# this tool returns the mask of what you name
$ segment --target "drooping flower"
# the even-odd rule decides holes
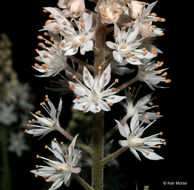
[[[158,84],[161,82],[170,83],[171,81],[171,80],[166,78],[166,77],[168,73],[166,72],[167,68],[161,69],[157,69],[163,65],[163,62],[158,61],[156,64],[155,61],[145,60],[144,60],[143,64],[139,66],[138,71],[138,72],[137,76],[139,80],[145,82],[153,91],[154,89],[154,87],[161,87]]]
[[[132,14],[131,16],[135,19],[137,19],[138,23],[140,28],[139,29],[140,33],[144,36],[149,37],[163,36],[164,34],[163,30],[160,28],[159,28],[152,24],[154,22],[159,22],[157,21],[163,22],[166,20],[163,18],[157,17],[156,13],[151,13],[152,10],[155,5],[156,5],[157,1],[147,6],[147,8],[145,7],[146,3],[137,1],[131,1],[131,9],[130,9]],[[138,9],[139,7],[139,9],[138,13],[134,15],[133,11]]]
[[[29,147],[26,145],[24,137],[24,133],[23,132],[19,132],[17,133],[11,133],[10,135],[9,142],[8,151],[10,151],[16,153],[17,156],[20,157],[22,156],[23,151],[29,150]]]
[[[120,1],[106,0],[102,1],[99,1],[98,5],[97,6],[101,15],[101,22],[103,23],[112,24],[117,22],[119,18],[123,13],[123,9],[122,5]]]
[[[134,116],[135,113],[138,113],[139,119],[139,120],[144,122],[145,123],[150,123],[150,122],[159,118],[163,116],[160,115],[160,112],[157,112],[157,113],[149,111],[150,110],[154,108],[160,107],[158,105],[154,105],[151,98],[151,96],[153,95],[149,94],[141,98],[137,101],[133,98],[137,96],[132,93],[133,92],[127,92],[126,95],[127,96],[126,103],[124,103],[122,104],[125,109],[126,113],[125,120],[126,121],[130,118]]]
[[[27,125],[28,129],[25,130],[26,133],[31,134],[35,136],[42,136],[42,137],[46,135],[50,132],[57,129],[60,125],[59,122],[59,118],[62,108],[62,99],[60,99],[57,111],[56,109],[52,102],[49,99],[47,95],[45,97],[45,101],[48,103],[42,102],[40,104],[48,114],[50,116],[44,117],[46,116],[42,115],[40,111],[37,111],[35,114],[31,113],[34,118],[35,119],[29,120],[29,122]]]
[[[101,73],[100,69],[98,74],[94,79],[88,70],[84,67],[83,73],[83,77],[84,83],[83,85],[78,79],[76,79],[77,83],[76,83],[69,81],[70,89],[72,89],[75,94],[77,97],[73,102],[75,103],[73,108],[81,111],[88,112],[90,111],[94,113],[100,112],[102,110],[106,111],[110,111],[110,106],[111,106],[115,103],[117,103],[127,97],[123,96],[114,95],[119,91],[114,88],[112,88],[113,85],[118,82],[118,79],[115,80],[115,82],[105,89],[105,88],[110,81],[111,77],[111,70],[110,65]]]
[[[143,37],[139,37],[139,24],[136,22],[135,24],[130,26],[126,32],[126,27],[122,27],[121,30],[119,28],[116,23],[114,26],[114,31],[115,43],[111,42],[112,41],[107,41],[106,44],[109,48],[113,49],[113,56],[116,61],[120,63],[122,63],[124,59],[125,60],[129,63],[133,65],[142,65],[141,60],[144,59],[151,59],[157,56],[158,52],[161,52],[153,46],[149,44],[145,44],[142,42],[144,38]]]
[[[127,123],[124,124],[124,125],[119,122],[120,121],[115,120],[118,126],[119,131],[122,136],[126,138],[126,140],[120,140],[119,143],[122,147],[129,147],[130,150],[135,156],[138,160],[141,160],[137,151],[141,152],[145,157],[151,160],[158,160],[163,159],[163,158],[154,152],[153,148],[161,148],[161,144],[166,144],[165,140],[161,138],[158,138],[159,135],[162,135],[162,132],[146,137],[143,138],[142,136],[145,130],[149,127],[154,123],[154,121],[150,123],[145,127],[142,127],[143,123],[143,121],[140,125],[139,120],[137,112],[132,118],[130,124],[130,129]]]
[[[40,35],[37,37],[45,42],[45,44],[42,42],[39,43],[39,46],[43,48],[45,50],[36,50],[39,55],[40,56],[35,57],[36,60],[40,62],[39,63],[35,63],[33,67],[35,69],[39,72],[43,74],[41,75],[37,75],[40,77],[52,77],[57,75],[60,71],[64,70],[67,66],[67,57],[64,56],[64,52],[63,51],[60,47],[59,45],[60,41],[58,38],[51,37],[50,40],[50,41],[44,38],[42,38],[44,37]],[[39,64],[42,63],[41,65]]]
[[[65,9],[62,11],[65,16],[67,17],[76,18],[82,16],[83,12],[84,14],[85,8],[85,1],[83,0],[60,0],[58,1],[58,5],[61,9]]]
[[[36,169],[31,171],[36,177],[40,176],[44,178],[47,182],[53,182],[52,186],[48,189],[51,190],[58,189],[63,183],[67,186],[71,185],[70,184],[70,179],[72,174],[76,174],[80,173],[81,169],[78,164],[81,158],[81,151],[77,149],[74,148],[76,143],[76,140],[78,135],[76,135],[67,149],[63,144],[61,146],[58,142],[52,141],[51,144],[51,148],[46,145],[45,148],[52,152],[55,159],[48,159],[44,157],[37,155],[37,158],[39,158],[45,161],[45,163],[49,166],[40,166],[36,165]]]

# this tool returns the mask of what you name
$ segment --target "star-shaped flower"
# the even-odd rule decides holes
[[[54,190],[59,188],[63,183],[67,186],[71,185],[70,184],[70,180],[71,176],[74,172],[76,174],[80,173],[81,169],[78,165],[81,158],[81,151],[74,148],[76,143],[76,140],[78,135],[76,135],[67,149],[63,144],[61,146],[58,142],[52,141],[51,146],[51,148],[46,145],[45,148],[52,152],[55,159],[48,159],[44,157],[37,155],[37,158],[40,158],[45,161],[45,163],[49,166],[40,166],[36,165],[37,169],[30,171],[35,174],[36,177],[40,176],[44,178],[47,182],[53,182],[52,186],[48,189],[50,190]]]
[[[116,61],[120,63],[122,63],[124,59],[125,60],[129,63],[134,65],[138,65],[142,64],[141,61],[143,59],[151,59],[157,56],[158,50],[156,49],[151,48],[151,45],[147,44],[145,44],[142,42],[144,38],[143,37],[139,37],[139,24],[136,22],[135,24],[130,26],[126,32],[126,27],[122,27],[121,30],[119,28],[116,23],[114,26],[114,31],[115,43],[111,42],[112,41],[107,41],[106,44],[109,48],[113,49],[113,56]]]
[[[162,132],[146,137],[142,138],[142,136],[145,130],[152,125],[155,121],[154,121],[150,123],[145,127],[142,127],[143,121],[140,125],[139,122],[138,114],[136,112],[132,118],[130,124],[130,129],[127,123],[124,124],[124,125],[119,122],[120,121],[115,120],[118,126],[119,131],[122,136],[126,138],[126,140],[120,140],[119,143],[122,147],[129,147],[130,150],[135,156],[138,160],[141,160],[137,151],[141,152],[145,157],[151,160],[158,160],[163,159],[162,157],[158,155],[154,152],[153,148],[161,148],[161,144],[166,144],[166,143],[163,138],[158,138],[159,135],[162,135]]]
[[[170,83],[171,81],[171,80],[166,78],[166,77],[168,73],[166,72],[167,68],[162,69],[158,69],[163,65],[163,62],[158,61],[156,64],[155,61],[145,60],[144,60],[142,65],[138,66],[138,72],[137,76],[139,80],[145,82],[153,91],[154,89],[154,87],[161,87],[158,84],[161,82]]]
[[[16,153],[17,156],[20,157],[22,156],[23,151],[29,150],[29,147],[26,145],[24,137],[24,133],[23,132],[19,132],[17,133],[12,133],[10,134],[9,143],[8,150],[12,152]]]
[[[33,67],[35,69],[39,72],[43,74],[41,75],[37,75],[40,77],[52,77],[57,75],[60,71],[64,70],[68,66],[67,62],[67,58],[64,54],[63,50],[61,49],[59,45],[60,41],[59,38],[53,37],[49,38],[51,39],[50,41],[44,38],[42,37],[44,36],[39,35],[38,37],[39,39],[44,41],[44,43],[42,42],[39,43],[39,46],[43,48],[45,50],[40,50],[36,49],[37,52],[39,56],[35,57],[36,60],[40,62],[39,63],[35,63]],[[41,65],[39,64],[42,63]]]
[[[76,27],[75,25],[74,27],[71,22],[68,20],[66,18],[61,11],[55,8],[50,7],[46,7],[45,10],[49,11],[53,16],[52,17],[53,19],[47,21],[43,29],[43,30],[47,30],[52,33],[55,34],[59,34],[63,37],[60,43],[60,49],[64,51],[64,55],[67,56],[73,55],[77,53],[80,47],[80,53],[84,56],[85,52],[90,51],[93,49],[93,43],[92,39],[94,35],[94,31],[92,27],[93,22],[92,21],[92,14],[84,13],[83,13],[82,17],[80,17],[78,21],[74,19]]]
[[[90,111],[94,113],[100,112],[102,110],[106,111],[110,111],[110,106],[111,106],[115,103],[119,102],[125,98],[127,97],[123,96],[114,95],[119,91],[115,89],[117,88],[112,88],[113,85],[118,82],[118,79],[115,80],[115,82],[105,89],[105,88],[110,81],[111,77],[111,70],[110,65],[101,73],[100,69],[98,74],[94,79],[93,77],[88,70],[84,67],[83,73],[83,77],[84,83],[83,85],[78,79],[76,79],[77,83],[76,83],[69,81],[70,89],[74,90],[73,91],[77,97],[73,102],[75,103],[73,108],[79,110],[86,112]]]
[[[46,135],[50,132],[57,129],[58,126],[60,126],[59,122],[59,118],[62,108],[62,99],[60,99],[60,100],[57,111],[56,109],[52,102],[49,99],[47,95],[46,94],[45,100],[47,103],[47,104],[44,102],[40,103],[40,104],[48,114],[50,116],[48,117],[43,116],[40,111],[37,111],[35,114],[31,113],[34,118],[35,119],[29,120],[29,122],[27,125],[28,129],[25,130],[26,133],[31,134],[35,136],[42,136],[42,137]]]
[[[134,96],[136,96],[136,93],[135,95],[130,91],[126,93],[127,98],[125,103],[122,104],[125,109],[126,113],[125,120],[126,121],[130,118],[134,116],[135,113],[138,113],[139,119],[139,120],[144,122],[146,123],[150,123],[150,122],[159,118],[163,116],[160,115],[160,112],[157,112],[157,113],[149,111],[150,110],[154,108],[160,107],[158,105],[154,105],[151,98],[152,94],[149,94],[141,98],[137,101],[134,98]]]
[[[143,36],[150,37],[163,36],[164,34],[163,30],[160,28],[159,28],[152,24],[154,22],[159,22],[157,21],[163,22],[166,20],[163,18],[157,17],[156,13],[151,13],[152,9],[153,9],[157,2],[157,1],[147,6],[147,8],[144,6],[142,11],[138,18],[137,16],[138,23],[140,27],[140,32]]]

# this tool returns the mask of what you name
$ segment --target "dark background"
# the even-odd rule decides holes
[[[185,4],[176,1],[172,2],[160,0],[154,10],[160,17],[165,17],[167,21],[163,25],[166,34],[159,42],[159,47],[164,53],[161,58],[169,69],[169,78],[173,79],[169,89],[157,89],[155,94],[158,94],[158,101],[161,107],[160,112],[165,116],[156,123],[159,125],[158,130],[164,131],[164,136],[167,140],[167,146],[158,152],[166,159],[162,161],[150,161],[143,158],[141,162],[137,161],[132,154],[128,151],[119,157],[120,164],[120,168],[117,172],[117,176],[121,177],[120,182],[124,187],[119,189],[131,190],[135,189],[135,182],[137,182],[140,190],[143,188],[143,185],[149,185],[151,190],[168,190],[172,189],[177,190],[192,190],[194,186],[192,186],[192,178],[193,144],[192,132],[193,124],[193,96],[192,92],[193,84],[193,71],[192,67],[193,63],[193,50],[189,46],[192,42],[192,31],[190,23],[191,13],[188,9],[190,7],[189,3]],[[30,83],[36,96],[36,105],[41,101],[46,93],[45,86],[49,84],[49,79],[38,78],[34,77],[34,71],[31,66],[35,63],[34,57],[36,56],[35,50],[38,42],[36,37],[39,33],[38,30],[41,29],[47,17],[42,11],[42,7],[47,6],[56,6],[56,0],[47,0],[25,1],[20,0],[15,2],[7,1],[1,1],[0,6],[0,32],[7,33],[13,43],[13,52],[14,68],[18,73],[20,81]],[[18,159],[15,155],[11,155],[10,161],[11,165],[13,184],[12,183],[13,190],[20,189],[42,189],[45,183],[42,179],[35,179],[33,175],[29,172],[37,163],[35,156],[44,147],[44,143],[50,138],[38,142],[30,137],[29,140],[33,143],[33,147],[31,153],[26,153],[22,159]],[[163,185],[163,181],[170,182],[185,182],[189,185],[184,186],[172,185]],[[70,117],[68,111],[70,104],[67,100],[64,113],[67,113],[67,120]],[[69,189],[83,189],[75,181]],[[44,150],[40,154],[45,155]],[[70,99],[70,94],[66,97]]]

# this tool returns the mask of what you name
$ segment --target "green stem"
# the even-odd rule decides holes
[[[73,174],[73,176],[79,184],[83,187],[84,187],[85,190],[94,190],[93,187],[90,186],[84,179],[79,176],[75,174]]]
[[[103,166],[109,162],[110,161],[114,159],[124,152],[129,148],[127,147],[123,147],[119,149],[115,152],[109,155],[103,159],[101,163],[102,163]]]
[[[96,190],[103,190],[103,166],[101,162],[104,156],[104,112],[102,111],[98,113],[97,112],[94,116],[93,123],[93,146],[92,165],[92,187]]]
[[[1,151],[2,165],[3,169],[2,170],[2,181],[0,185],[1,185],[2,190],[11,190],[10,173],[10,171],[8,159],[7,142],[7,130],[6,128],[2,128],[1,133],[0,131],[1,135]]]

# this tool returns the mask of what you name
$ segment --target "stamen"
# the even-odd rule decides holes
[[[109,106],[113,106],[113,103],[111,102],[110,101]]]
[[[28,131],[26,128],[24,132],[27,133]]]
[[[102,70],[102,66],[98,66],[98,70]]]
[[[37,153],[36,158],[39,158],[39,155]]]
[[[65,156],[66,160],[69,156],[67,153]]]
[[[119,79],[115,79],[115,82],[118,83],[119,81]]]
[[[38,35],[37,38],[41,40],[44,38],[40,35]]]
[[[162,136],[163,134],[163,132],[158,133]]]
[[[167,144],[165,140],[163,143],[163,145],[165,145],[166,147]]]
[[[56,142],[58,140],[55,138],[52,140]]]
[[[62,145],[65,143],[62,141],[59,143]]]
[[[126,49],[128,47],[126,45],[122,45],[121,48],[122,49]]]
[[[35,168],[38,169],[39,167],[39,165],[36,165]]]
[[[166,78],[165,83],[171,83],[171,79],[167,79]]]
[[[46,146],[43,148],[48,149],[48,145],[44,145]]]
[[[72,79],[76,79],[77,78],[75,74],[74,76],[73,74]]]

